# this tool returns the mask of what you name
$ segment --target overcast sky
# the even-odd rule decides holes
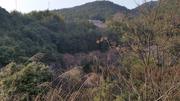
[[[50,10],[54,9],[67,8],[83,4],[88,2],[97,1],[95,0],[0,0],[0,6],[10,12],[11,11],[15,10],[15,9],[21,12],[26,13],[30,12],[31,11],[35,10],[39,11],[40,10],[44,10],[48,9],[48,6]],[[134,8],[138,5],[136,4],[142,4],[143,2],[143,0],[108,0],[118,4],[126,7],[130,9]]]

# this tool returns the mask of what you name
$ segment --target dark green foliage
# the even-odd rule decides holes
[[[97,45],[96,40],[100,38],[105,31],[103,32],[87,21],[90,19],[95,19],[104,21],[109,18],[114,14],[119,11],[125,13],[129,11],[125,8],[107,1],[98,1],[89,3],[79,7],[75,7],[75,12],[73,9],[65,10],[61,10],[63,11],[62,15],[65,16],[65,20],[69,21],[65,23],[64,19],[59,14],[55,14],[54,12],[46,11],[37,12],[35,11],[28,14],[21,14],[20,12],[14,11],[9,13],[0,7],[0,22],[1,20],[0,27],[0,65],[6,65],[12,61],[19,62],[27,62],[28,58],[40,52],[45,53],[51,53],[55,54],[66,53],[72,53],[87,52],[91,51],[96,50],[106,51],[108,46],[106,42]],[[106,36],[110,36],[108,35],[112,33],[107,32]],[[72,13],[72,16],[69,16],[69,13]],[[60,11],[55,11],[56,13]]]
[[[98,45],[96,43],[97,38],[102,34],[95,26],[87,22],[80,22],[76,23],[69,23],[65,26],[67,26],[67,29],[72,29],[68,31],[66,35],[61,36],[58,41],[58,51],[62,53],[69,53],[67,52],[71,53],[86,52],[94,50],[97,50],[98,49]]]
[[[47,12],[39,13],[39,15],[47,14],[51,15],[51,17],[47,16],[44,16],[44,22],[39,20],[35,18],[35,15],[23,15],[20,13],[15,11],[11,13],[10,14],[6,12],[0,12],[1,13],[3,13],[1,18],[0,19],[1,20],[6,22],[5,26],[1,23],[0,26],[4,26],[0,28],[0,35],[1,33],[0,40],[0,55],[1,53],[0,60],[0,64],[4,65],[9,63],[11,61],[16,61],[21,62],[25,59],[26,61],[26,57],[30,57],[38,52],[57,52],[56,48],[56,44],[53,42],[57,35],[58,35],[57,30],[58,29],[53,26],[45,26],[45,24],[48,25],[48,23],[53,23],[55,22],[63,26],[64,29],[64,24],[60,17],[59,19],[57,15],[49,14],[51,13]],[[56,27],[59,27],[58,33],[59,31],[60,33],[61,29],[62,28],[56,25]],[[57,21],[52,21],[52,18],[54,19]],[[50,22],[45,22],[45,21],[49,21]],[[7,21],[5,20],[6,18],[7,20]]]
[[[4,68],[0,73],[1,80],[0,81],[1,82],[0,87],[4,95],[0,95],[2,96],[0,97],[5,96],[3,97],[7,99],[5,100],[12,100],[13,98],[16,99],[22,100],[23,97],[27,99],[29,99],[28,96],[31,97],[31,101],[33,97],[33,96],[37,96],[40,93],[42,93],[46,91],[46,89],[42,89],[39,85],[45,82],[46,82],[50,81],[52,76],[51,72],[50,72],[48,67],[40,63],[37,63],[33,62],[26,65],[18,65],[14,63],[11,63]],[[23,96],[19,96],[19,94],[22,94],[23,92]]]
[[[58,10],[53,11],[59,14],[60,14],[65,17],[65,20],[69,22],[70,21],[88,20],[91,19],[95,20],[99,20],[104,21],[109,18],[114,14],[118,12],[128,13],[130,11],[127,8],[120,6],[109,1],[97,1],[89,3],[88,3],[84,5],[75,7],[74,8]]]
[[[35,21],[46,27],[51,30],[55,31],[56,32],[64,31],[65,29],[65,25],[63,20],[62,17],[59,16],[55,14],[50,12],[51,11],[44,11],[42,12],[32,12],[27,15],[31,17],[35,20]]]
[[[8,12],[4,9],[0,7],[0,30],[7,30],[10,25],[10,21],[9,20],[10,16]]]
[[[135,15],[139,15],[143,13],[147,13],[152,10],[154,9],[152,8],[156,8],[158,5],[158,1],[149,1],[151,2],[147,2],[132,10],[131,9],[131,14]]]
[[[19,62],[23,62],[27,61],[29,57],[31,57],[37,53],[41,52],[44,53],[52,53],[57,55],[61,53],[73,53],[86,52],[99,49],[99,45],[97,43],[96,45],[96,40],[101,36],[102,32],[98,29],[92,24],[91,25],[88,21],[84,21],[73,23],[74,22],[69,23],[65,23],[62,17],[49,11],[36,12],[32,12],[28,14],[22,14],[16,11],[14,11],[10,13],[6,12],[4,9],[0,9],[2,14],[0,16],[0,20],[2,20],[2,23],[0,25],[0,59],[0,65],[5,65],[11,62],[12,61]]]
[[[121,21],[111,20],[105,22],[109,26],[105,29],[99,29],[87,20],[92,19],[104,21],[120,10],[124,13],[129,10],[113,4],[107,1],[98,1],[91,3],[85,4],[85,6],[76,7],[71,9],[59,10],[64,12],[65,20],[60,16],[49,11],[36,12],[32,12],[28,14],[22,14],[16,11],[9,13],[0,8],[0,66],[5,67],[0,69],[0,99],[3,101],[56,101],[66,100],[81,101],[92,100],[97,101],[101,100],[106,101],[122,101],[126,100],[141,101],[151,101],[158,100],[179,101],[179,56],[180,47],[179,40],[180,25],[179,18],[179,6],[174,6],[179,0],[163,0],[169,2],[164,2],[160,8],[148,9],[155,6],[157,2],[151,2],[143,5],[136,9],[145,8],[144,13],[135,17],[123,16],[120,13]],[[95,50],[100,50],[101,52]],[[86,52],[91,52],[87,54]]]

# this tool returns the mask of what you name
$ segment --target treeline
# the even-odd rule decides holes
[[[101,31],[87,22],[65,23],[62,18],[47,11],[45,12],[34,12],[24,15],[16,12],[17,16],[22,17],[14,27],[12,23],[19,20],[11,21],[14,15],[6,13],[0,15],[3,20],[1,26],[1,32],[7,32],[2,35],[0,46],[2,50],[0,55],[3,62],[6,63],[3,59],[7,59],[10,63],[0,70],[0,99],[7,101],[11,100],[18,101],[99,101],[179,101],[180,99],[180,33],[180,0],[159,0],[156,7],[147,10],[139,9],[142,13],[132,19],[132,17],[122,16],[121,20],[108,20],[108,30]],[[95,49],[103,51],[108,45],[111,49],[108,51],[103,53],[99,51],[91,52],[87,54],[81,53]],[[65,53],[67,52],[72,53],[81,52],[78,54],[68,54],[58,55],[61,53]],[[19,63],[16,61],[24,60],[28,57],[28,61]],[[38,53],[29,59],[29,57],[38,51]],[[120,40],[120,43],[114,43],[115,40]],[[101,37],[102,33],[109,37]],[[112,33],[119,33],[118,37]],[[60,28],[56,30],[58,23]],[[52,27],[50,23],[54,23]],[[23,29],[27,26],[27,30]],[[52,54],[44,54],[46,53],[54,53]],[[12,54],[13,52],[17,55]]]
[[[44,11],[38,12],[34,11],[27,14],[23,14],[19,12],[15,11],[9,13],[2,8],[0,8],[0,22],[1,20],[0,29],[0,65],[5,65],[12,61],[19,62],[26,61],[30,57],[39,52],[51,53],[55,54],[68,53],[74,53],[87,52],[95,50],[99,50],[104,51],[108,49],[108,44],[106,43],[97,44],[96,42],[99,38],[103,36],[107,36],[111,37],[113,41],[121,40],[116,33],[110,29],[102,29],[104,30],[99,29],[91,23],[87,22],[90,19],[105,21],[105,22],[112,17],[115,13],[120,12],[125,15],[130,11],[124,7],[120,6],[108,1],[96,1],[91,3],[80,6],[73,8],[54,11]]]
[[[12,61],[20,62],[25,61],[30,57],[39,52],[51,53],[55,54],[66,53],[72,53],[86,52],[94,50],[104,50],[106,46],[107,45],[100,45],[96,44],[96,40],[104,34],[108,34],[107,33],[106,31],[101,31],[92,24],[91,24],[87,21],[72,23],[65,23],[63,18],[60,16],[49,11],[37,12],[32,12],[28,14],[22,14],[18,12],[14,11],[10,13],[6,12],[5,10],[1,8],[0,11],[0,18],[1,22],[0,27],[0,64],[3,65],[7,64]]]
[[[130,10],[125,7],[112,3],[114,2],[106,1],[94,1],[96,2],[92,2],[79,6],[78,6],[71,8],[58,10],[54,10],[55,13],[60,14],[65,17],[65,21],[69,22],[76,21],[74,22],[85,20],[90,20],[88,19],[95,20],[99,20],[104,21],[110,18],[115,14],[118,12],[124,13],[125,14],[130,12]]]

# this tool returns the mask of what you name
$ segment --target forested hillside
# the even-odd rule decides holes
[[[147,11],[152,10],[152,9],[157,7],[158,6],[158,2],[156,1],[149,1],[151,2],[147,2],[131,10],[131,15],[137,16],[138,15],[145,11]]]
[[[25,14],[16,11],[8,12],[4,9],[0,7],[0,101],[85,101],[180,101],[180,16],[180,0],[157,0],[159,1],[145,3],[132,10],[128,10],[127,8],[120,6],[109,1],[97,1],[88,3],[77,7],[50,11],[35,11]],[[107,26],[103,28],[99,28],[88,20],[102,21]]]
[[[56,13],[60,14],[64,17],[66,21],[71,21],[88,20],[99,20],[104,21],[109,18],[113,15],[118,12],[121,12],[125,14],[129,13],[130,10],[125,7],[118,5],[109,1],[94,1],[96,2],[92,2],[79,6],[78,6],[71,8],[63,9],[59,10],[55,10]]]
[[[109,35],[105,31],[101,31],[92,24],[91,24],[87,21],[80,22],[74,23],[65,23],[61,16],[60,16],[49,11],[37,12],[33,12],[26,14],[22,14],[16,11],[9,13],[3,9],[1,7],[0,11],[1,15],[0,16],[1,24],[0,31],[1,35],[0,40],[0,63],[1,65],[5,65],[12,61],[21,62],[21,61],[25,61],[29,58],[35,54],[39,52],[43,52],[56,54],[65,53],[73,53],[86,52],[94,50],[103,50],[106,46],[97,45],[96,40],[103,34]]]

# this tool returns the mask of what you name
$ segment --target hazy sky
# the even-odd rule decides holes
[[[15,10],[15,9],[24,13],[25,13],[35,10],[39,11],[40,10],[44,10],[48,8],[48,4],[50,9],[55,9],[66,8],[75,6],[83,4],[89,2],[95,1],[97,0],[0,0],[0,5],[1,7],[7,9],[5,10],[11,11]],[[137,6],[137,2],[139,4],[143,3],[142,1],[144,0],[108,0],[111,1],[120,5],[125,6],[130,9],[134,8]],[[15,2],[17,1],[17,3]],[[49,2],[51,3],[48,3]]]

